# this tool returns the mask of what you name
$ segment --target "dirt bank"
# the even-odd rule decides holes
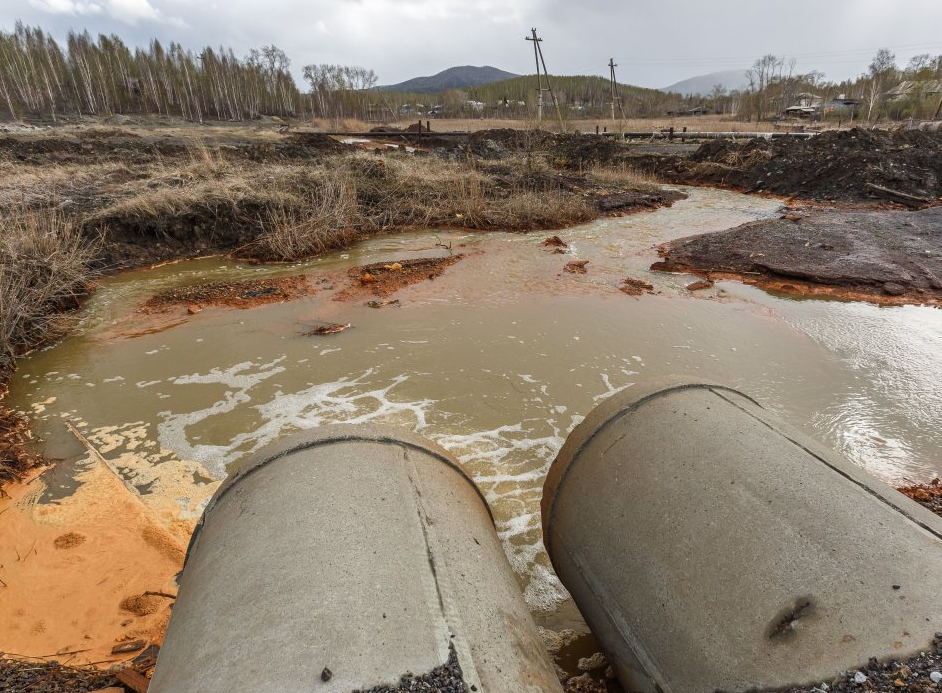
[[[606,214],[631,212],[670,204],[681,196],[616,170],[601,180],[589,166],[616,164],[613,154],[625,148],[606,140],[514,131],[476,133],[473,146],[488,152],[484,143],[513,139],[512,146],[500,148],[501,155],[468,160],[381,148],[369,153],[315,132],[276,134],[270,130],[192,125],[168,131],[137,127],[54,128],[0,135],[0,219],[22,205],[30,209],[54,207],[89,238],[102,238],[95,268],[107,272],[169,260],[240,249],[240,257],[289,260],[348,245],[365,236],[419,226],[521,231],[561,228]],[[266,243],[266,239],[288,236],[289,243]],[[449,146],[465,152],[468,146],[450,141]],[[524,143],[535,138],[537,149]]]
[[[809,139],[782,138],[778,139],[716,140],[705,143],[690,156],[640,156],[636,160],[639,167],[671,182],[730,187],[738,190],[807,199],[859,203],[896,203],[916,206],[937,201],[942,195],[942,133],[900,130],[894,131],[857,129],[847,131],[828,131]],[[891,195],[887,190],[898,192],[913,199]]]
[[[942,305],[942,206],[915,212],[859,212],[817,211],[807,216],[786,213],[785,218],[750,223],[728,231],[676,240],[660,246],[659,253],[663,259],[651,268],[669,272],[689,272],[713,279],[732,278],[771,289],[802,295],[829,295],[870,301],[882,304],[925,304]]]

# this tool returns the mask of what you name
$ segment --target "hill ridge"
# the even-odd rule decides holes
[[[520,76],[488,65],[480,66],[465,65],[448,68],[434,75],[413,78],[397,84],[376,87],[377,90],[396,92],[434,93],[455,89],[478,86],[517,77]]]

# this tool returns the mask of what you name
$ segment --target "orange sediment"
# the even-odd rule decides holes
[[[36,471],[21,482],[6,486],[7,497],[0,499],[0,612],[0,652],[34,658],[51,658],[74,665],[94,663],[104,666],[133,658],[137,653],[112,655],[113,646],[133,640],[160,643],[174,600],[148,592],[176,593],[174,577],[182,568],[187,533],[192,530],[192,522],[176,522],[169,528],[103,464],[94,460],[79,476],[80,486],[72,495],[54,502],[38,503],[44,489],[42,477]]]

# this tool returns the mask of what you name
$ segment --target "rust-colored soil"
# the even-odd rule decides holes
[[[423,258],[404,260],[393,262],[381,262],[352,268],[347,272],[352,284],[337,294],[336,300],[356,300],[367,296],[386,297],[407,286],[426,280],[433,280],[444,273],[447,268],[465,257],[461,254],[440,258]]]
[[[28,445],[31,438],[28,420],[19,414],[5,407],[2,402],[5,391],[5,385],[0,384],[0,497],[2,497],[2,488],[4,484],[19,478],[28,470],[41,462],[41,457],[32,453]]]
[[[7,497],[0,499],[3,526],[0,542],[0,651],[17,657],[55,659],[66,665],[96,664],[103,667],[133,659],[137,653],[112,655],[114,646],[136,640],[161,643],[173,600],[144,593],[151,592],[175,593],[174,575],[182,568],[185,543],[193,525],[190,521],[169,522],[158,516],[112,472],[99,462],[92,462],[80,476],[81,486],[71,495],[54,502],[39,502],[44,492],[43,479],[34,473],[19,482],[6,485]]]
[[[942,516],[942,479],[936,478],[926,484],[914,484],[902,487],[898,489],[903,494],[914,500],[938,515]]]
[[[653,293],[654,288],[652,284],[636,278],[626,277],[618,288],[623,292],[629,295],[636,296],[640,296],[646,292]]]
[[[204,283],[187,287],[170,289],[157,294],[148,300],[140,309],[145,313],[161,313],[183,306],[191,313],[199,312],[202,308],[213,306],[223,306],[239,308],[247,308],[289,300],[313,293],[317,290],[311,283],[307,274],[267,279]]]

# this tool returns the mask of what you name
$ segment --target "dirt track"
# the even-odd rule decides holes
[[[942,305],[942,206],[916,212],[885,211],[863,212],[818,211],[809,216],[789,215],[781,219],[755,222],[727,231],[681,239],[662,245],[659,251],[664,260],[652,265],[652,269],[673,272],[690,272],[713,278],[733,276],[750,283],[797,294],[826,294],[862,299],[885,304],[918,303]]]

